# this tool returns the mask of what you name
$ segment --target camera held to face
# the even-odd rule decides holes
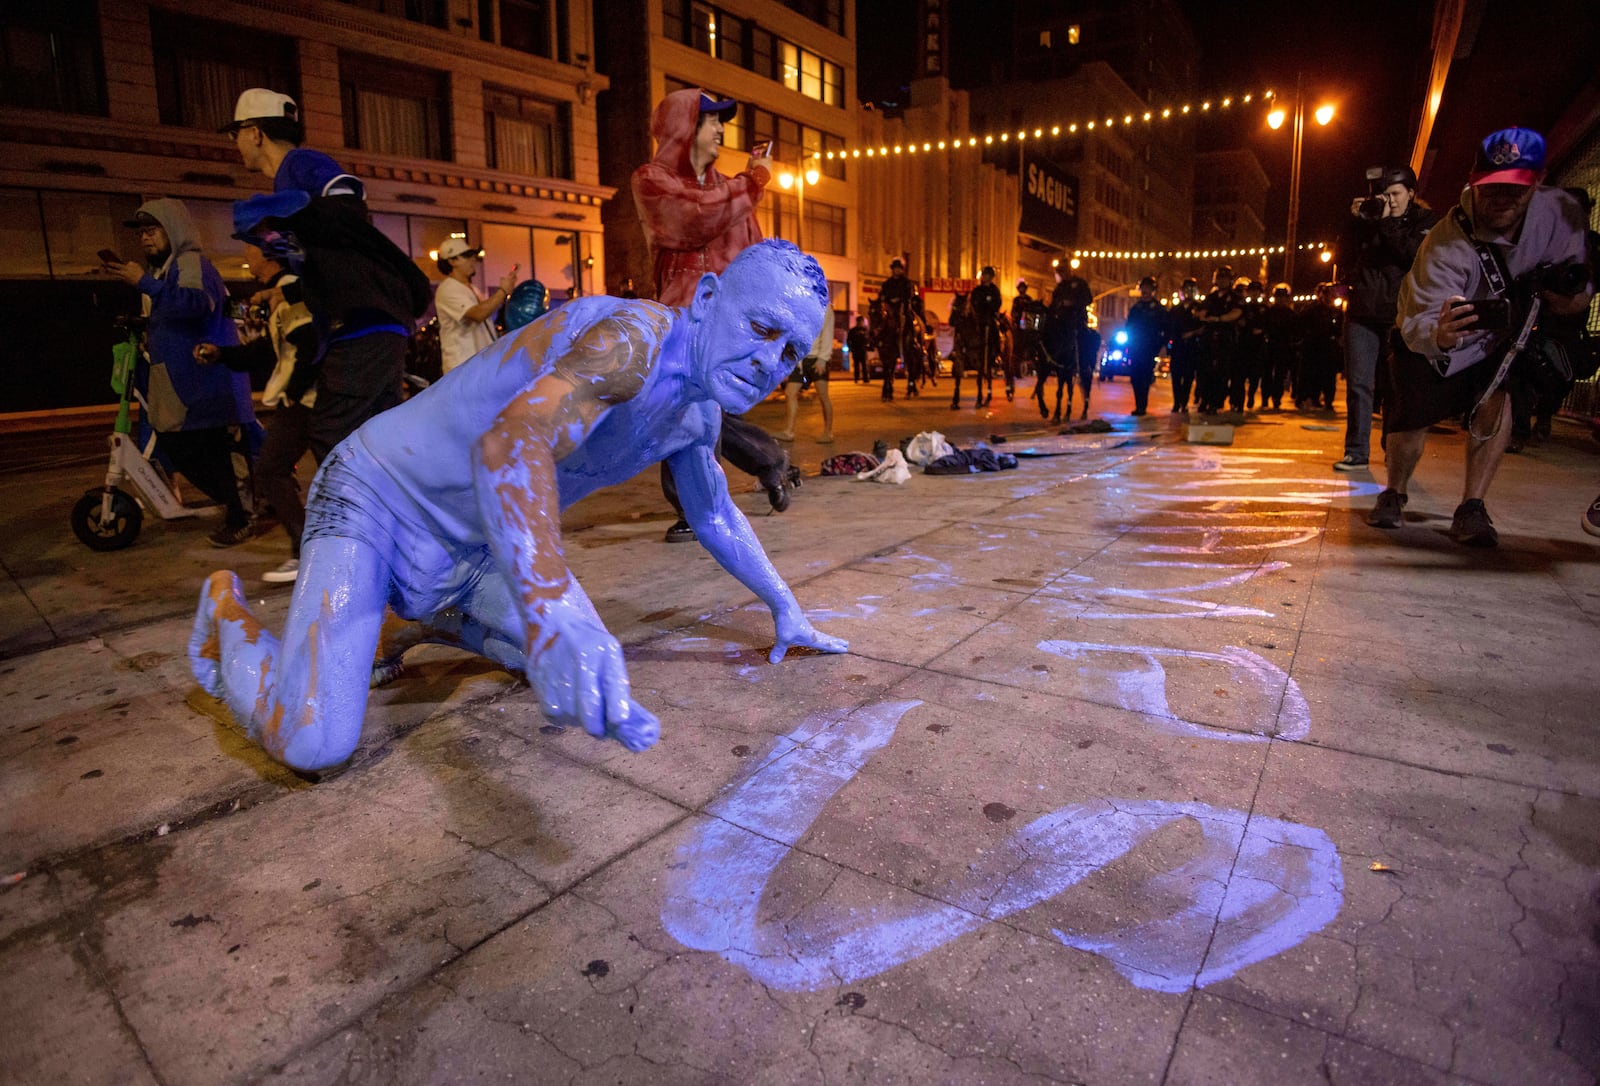
[[[1380,165],[1365,169],[1368,192],[1367,197],[1356,203],[1356,214],[1365,220],[1374,221],[1382,218],[1387,208],[1387,201],[1378,193],[1379,183],[1384,178],[1385,170]]]

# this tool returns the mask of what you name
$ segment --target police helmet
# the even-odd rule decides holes
[[[1259,283],[1249,277],[1239,276],[1232,281],[1232,289],[1239,292],[1246,292],[1253,283],[1259,290]]]
[[[1288,283],[1284,282],[1280,282],[1274,285],[1271,293],[1274,298],[1288,298],[1292,299],[1292,290]]]
[[[1145,275],[1139,280],[1137,286],[1140,292],[1147,288],[1153,291],[1157,289],[1157,281],[1153,276]]]

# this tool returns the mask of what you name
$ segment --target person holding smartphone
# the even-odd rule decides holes
[[[658,147],[654,159],[635,170],[631,181],[633,196],[649,243],[655,274],[655,299],[666,306],[687,306],[706,273],[720,274],[740,252],[763,238],[754,211],[772,177],[771,140],[757,143],[744,170],[730,177],[717,170],[726,123],[736,115],[737,103],[694,87],[668,93],[654,110],[650,132]],[[798,478],[780,445],[766,432],[739,417],[723,417],[720,453],[732,464],[759,480],[776,512],[788,508],[790,483]],[[669,542],[691,542],[697,537],[682,512],[669,466],[661,467],[663,493],[679,515],[664,537]]]
[[[446,240],[437,251],[436,265],[445,276],[435,291],[435,310],[438,317],[442,372],[448,373],[496,340],[493,317],[509,298],[516,285],[516,268],[501,278],[495,290],[487,298],[480,296],[471,282],[481,263],[483,252],[462,238],[453,237]]]
[[[1449,418],[1464,418],[1468,433],[1463,500],[1455,510],[1449,534],[1456,542],[1475,547],[1496,547],[1499,538],[1483,502],[1511,434],[1502,362],[1527,313],[1518,300],[1537,296],[1545,315],[1568,315],[1585,310],[1594,287],[1585,272],[1581,289],[1566,294],[1543,285],[1541,266],[1561,267],[1584,263],[1586,219],[1577,201],[1565,191],[1544,186],[1545,142],[1539,132],[1510,127],[1483,138],[1461,204],[1427,235],[1398,295],[1398,329],[1407,349],[1390,356],[1390,394],[1383,407],[1383,446],[1387,453],[1386,487],[1366,521],[1375,528],[1401,528],[1410,479],[1421,457],[1428,427]],[[1484,262],[1492,257],[1503,270],[1491,275]]]

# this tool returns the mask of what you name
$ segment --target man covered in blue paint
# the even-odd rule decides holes
[[[414,399],[366,423],[324,461],[310,493],[300,575],[281,642],[249,613],[237,576],[225,570],[211,575],[202,591],[189,649],[193,674],[270,754],[298,770],[326,769],[346,761],[359,739],[371,678],[394,672],[405,649],[427,641],[467,648],[529,678],[547,717],[642,751],[660,735],[657,717],[633,700],[622,652],[566,565],[561,544],[559,510],[660,460],[671,465],[688,519],[708,552],[771,608],[776,624],[775,664],[792,646],[844,653],[848,644],[814,629],[731,498],[714,452],[722,413],[742,414],[771,393],[806,353],[821,327],[829,289],[819,265],[787,242],[766,241],[744,250],[721,276],[703,275],[687,308],[602,297],[577,299],[481,352]],[[389,610],[411,624],[385,622]]]

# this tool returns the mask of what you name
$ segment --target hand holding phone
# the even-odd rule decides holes
[[[770,158],[773,145],[773,141],[769,139],[756,142],[752,147],[750,154],[752,159],[766,159]]]
[[[112,250],[105,248],[98,250],[97,255],[103,263],[114,264],[120,264],[124,262],[118,253]]]
[[[1463,332],[1499,332],[1508,330],[1510,319],[1509,300],[1504,298],[1480,298],[1468,301],[1457,299],[1452,302],[1449,317],[1450,322]]]
[[[1472,329],[1480,331],[1499,332],[1510,330],[1510,315],[1509,300],[1504,298],[1475,299],[1471,304],[1477,320]]]

